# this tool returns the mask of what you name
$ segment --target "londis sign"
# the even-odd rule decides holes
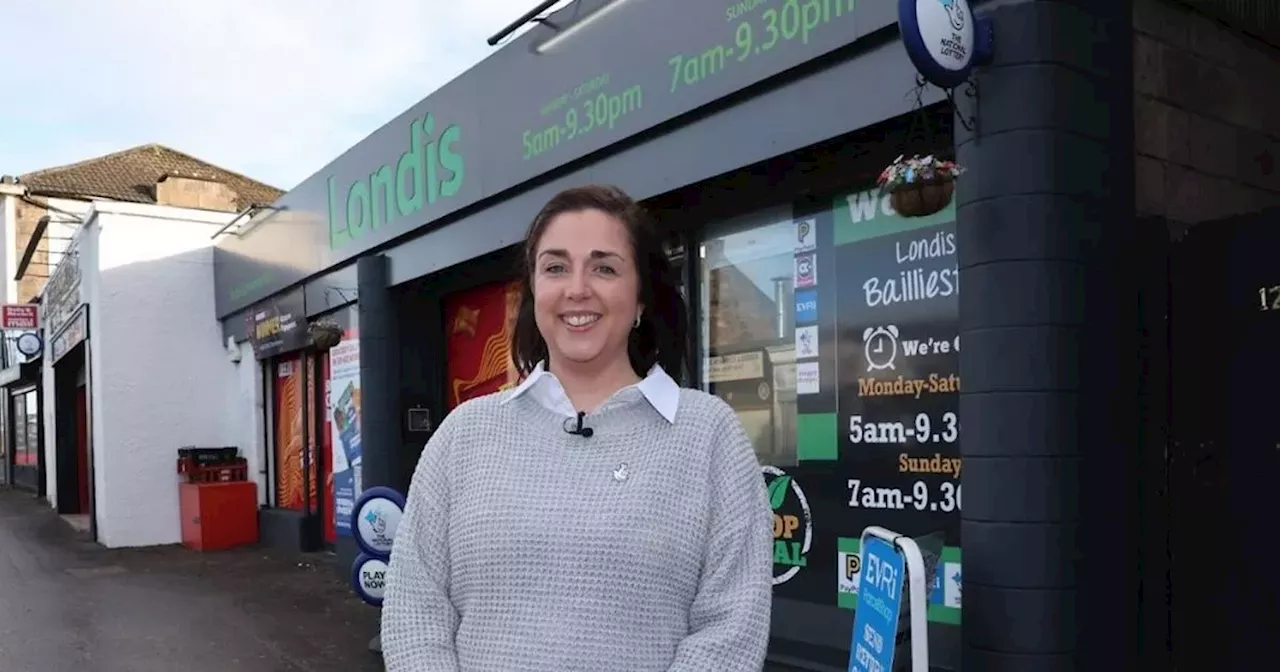
[[[773,585],[777,586],[788,581],[807,566],[807,557],[812,544],[813,532],[812,517],[808,501],[798,482],[779,468],[764,465],[763,470],[770,502],[773,512],[774,562]]]
[[[379,165],[367,175],[340,189],[333,176],[326,179],[330,249],[335,250],[393,221],[412,216],[441,199],[455,196],[461,190],[465,177],[465,163],[458,146],[462,136],[461,128],[456,124],[445,126],[437,131],[436,118],[430,113],[411,121],[404,133],[406,148],[395,162]],[[414,226],[426,223],[419,220]]]

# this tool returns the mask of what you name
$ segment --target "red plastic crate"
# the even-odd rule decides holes
[[[248,481],[248,468],[247,461],[243,458],[237,458],[227,463],[214,466],[202,466],[188,458],[179,458],[177,472],[182,475],[186,475],[186,483],[218,483],[244,481]]]

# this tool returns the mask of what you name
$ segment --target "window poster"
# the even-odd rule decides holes
[[[345,328],[342,340],[329,350],[328,412],[332,441],[330,453],[334,519],[333,523],[338,536],[352,536],[350,518],[355,501],[362,492],[361,471],[362,458],[361,441],[359,331],[353,324]],[[348,311],[352,315],[356,313],[353,309]]]
[[[797,464],[786,468],[790,484],[806,493],[803,519],[812,521],[812,540],[805,538],[804,568],[789,585],[777,587],[779,596],[855,608],[858,582],[858,538],[867,525],[879,525],[915,537],[935,534],[942,538],[938,568],[929,592],[929,620],[938,624],[959,624],[962,581],[960,546],[961,475],[958,352],[959,281],[953,205],[929,217],[903,218],[893,211],[889,197],[875,189],[839,196],[828,210],[796,218],[794,245],[794,381],[798,412],[795,423]],[[787,533],[786,515],[775,517],[775,533]],[[795,553],[776,554],[775,560],[796,562]],[[785,488],[778,488],[780,508],[786,508]]]
[[[514,386],[519,380],[511,355],[510,342],[518,312],[520,297],[519,282],[506,281],[483,285],[451,295],[445,300],[445,315],[448,391],[448,409],[452,409],[464,401]]]
[[[838,336],[835,356],[836,406],[839,458],[846,475],[846,504],[850,519],[860,521],[858,530],[846,530],[838,543],[846,555],[857,546],[858,532],[866,524],[878,524],[912,536],[941,533],[945,540],[937,573],[930,592],[930,621],[959,624],[960,577],[959,524],[961,502],[958,399],[960,389],[958,316],[960,291],[953,204],[933,217],[899,218],[887,199],[875,191],[850,195],[838,200],[833,208],[832,253],[840,280],[835,298]],[[838,589],[838,604],[851,609],[856,602],[857,574],[847,564]]]
[[[295,356],[279,360],[275,366],[274,390],[275,456],[275,482],[277,506],[300,511],[303,507],[303,442],[304,438],[302,412],[303,399],[301,357]]]

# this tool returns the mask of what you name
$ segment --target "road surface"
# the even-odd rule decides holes
[[[0,670],[7,672],[315,672],[382,672],[380,660],[365,648],[377,629],[376,612],[353,596],[327,555],[292,555],[259,550],[197,553],[178,547],[108,550],[93,543],[29,494],[0,490]]]

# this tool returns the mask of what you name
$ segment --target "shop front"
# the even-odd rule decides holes
[[[60,515],[84,517],[91,530],[96,530],[92,465],[91,407],[90,380],[89,305],[81,305],[54,336],[50,345],[50,359],[54,381],[53,390],[57,495],[55,505]]]
[[[45,344],[38,330],[14,332],[5,331],[3,339],[3,367],[0,371],[0,442],[0,485],[8,485],[43,497],[45,492],[45,457],[43,449],[41,377]]]
[[[52,503],[59,514],[83,522],[76,526],[89,529],[91,538],[97,541],[98,521],[95,512],[92,435],[90,308],[86,297],[82,259],[85,236],[83,227],[68,245],[63,257],[44,288],[42,301],[46,330],[49,337],[43,387],[49,397],[44,403],[52,403],[52,459],[48,461],[55,469],[50,475]]]
[[[431,428],[460,401],[516,384],[508,353],[519,245],[532,214],[559,189],[590,182],[615,183],[645,202],[668,234],[690,303],[696,358],[683,383],[715,393],[734,407],[752,439],[774,507],[775,594],[771,659],[810,670],[846,669],[859,574],[858,535],[867,524],[937,539],[942,563],[928,592],[931,662],[940,669],[1048,669],[1102,650],[1135,647],[1123,622],[1138,610],[1128,586],[1137,580],[1123,535],[1129,522],[1125,463],[1097,477],[1073,467],[1111,454],[1139,421],[1125,373],[1137,365],[1109,349],[1125,318],[1101,286],[1122,294],[1134,281],[1113,273],[1132,222],[1132,150],[1132,131],[1090,129],[1084,144],[1056,111],[1025,105],[1017,78],[1022,64],[1066,59],[1035,40],[1013,47],[977,96],[920,86],[897,29],[897,4],[835,0],[703,3],[580,0],[527,32],[366,139],[218,245],[217,310],[227,336],[258,341],[271,304],[287,299],[298,324],[343,310],[359,318],[353,401],[332,381],[324,414],[332,438],[357,421],[355,455],[324,440],[312,454],[306,411],[270,403],[272,429],[293,421],[303,433],[273,439],[302,453],[277,452],[277,462],[300,465],[302,491],[327,478],[306,465],[355,465],[354,493],[376,484],[404,489]],[[904,216],[876,186],[877,175],[901,153],[955,157],[969,170],[950,205],[927,216]],[[1016,3],[994,11],[1000,30],[1021,36],[1056,20],[1057,3]],[[268,377],[308,389],[307,345],[258,355],[275,368]],[[1131,93],[1132,59],[1120,58],[1092,84],[1118,100]],[[1072,39],[1091,39],[1095,25],[1130,19],[1079,12]],[[1097,94],[1065,85],[1046,94],[1073,105]],[[1069,151],[1085,181],[1046,169]],[[1133,128],[1122,105],[1100,112],[1114,129]],[[1084,442],[1073,423],[1086,412],[1100,419]],[[335,551],[348,560],[355,553],[351,539],[336,534]],[[1097,229],[1104,212],[1116,235],[1082,239]],[[1117,550],[1071,563],[1083,547]],[[962,482],[970,483],[970,509],[963,509]],[[586,16],[581,30],[553,35]],[[304,410],[319,404],[296,392]],[[961,600],[967,568],[970,600]]]
[[[41,496],[44,491],[44,458],[43,451],[41,394],[40,387],[34,374],[27,379],[5,387],[4,432],[6,467],[10,475],[9,482],[13,487]]]
[[[353,307],[342,308],[308,319],[304,313],[302,292],[292,292],[258,304],[247,314],[247,332],[262,379],[261,399],[265,400],[262,445],[264,452],[255,462],[262,465],[259,481],[260,531],[266,545],[309,551],[334,548],[340,536],[350,538],[349,516],[361,483],[359,318]]]

